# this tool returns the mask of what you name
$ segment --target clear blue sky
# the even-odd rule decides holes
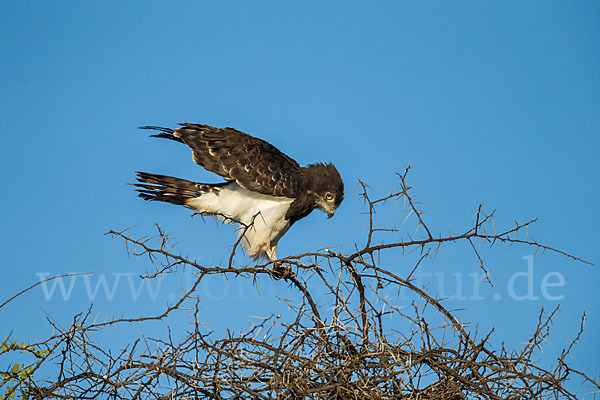
[[[189,217],[189,211],[168,205],[142,202],[127,185],[136,169],[210,182],[220,180],[194,165],[186,148],[150,138],[135,127],[148,124],[169,126],[186,121],[234,127],[268,140],[301,163],[333,161],[346,181],[346,199],[332,220],[317,212],[296,225],[280,243],[280,257],[331,244],[351,252],[354,243],[364,239],[364,208],[352,191],[359,177],[382,195],[398,185],[394,173],[412,163],[411,183],[435,233],[458,232],[468,225],[479,203],[497,211],[497,225],[509,226],[512,219],[540,218],[530,235],[597,264],[599,255],[600,41],[600,3],[595,1],[453,2],[387,1],[376,2],[188,1],[108,1],[96,2],[20,1],[0,5],[0,117],[2,178],[0,252],[5,278],[0,281],[1,301],[38,280],[41,273],[95,272],[88,282],[93,289],[101,275],[111,284],[121,276],[111,301],[101,289],[93,301],[100,316],[160,311],[182,279],[173,277],[153,300],[146,291],[134,302],[126,278],[152,268],[143,260],[128,260],[122,245],[103,235],[106,231],[136,225],[135,234],[151,234],[155,221],[177,238],[182,251],[207,263],[221,263],[234,239],[231,229]],[[484,250],[496,287],[481,289],[483,299],[450,299],[448,307],[464,309],[460,316],[480,323],[482,328],[496,327],[496,339],[514,347],[528,339],[538,309],[562,304],[545,357],[549,360],[576,334],[580,313],[588,311],[586,332],[571,361],[593,375],[600,354],[599,270],[549,253],[534,256],[533,300],[511,299],[506,289],[513,274],[526,271],[529,248]],[[47,333],[46,314],[67,325],[74,313],[86,310],[90,302],[84,279],[73,282],[73,294],[65,301],[58,287],[48,301],[41,287],[0,310],[0,337],[11,333],[22,340]],[[245,327],[247,315],[269,315],[251,288],[217,280],[202,290],[204,318],[218,327],[236,320]],[[459,244],[440,254],[436,262],[425,265],[425,273],[443,272],[451,284],[453,272],[466,282],[476,260]],[[543,297],[540,287],[547,273],[561,273],[565,284],[549,291],[558,301]],[[401,272],[408,267],[401,261],[389,267]],[[517,293],[527,291],[522,278]]]

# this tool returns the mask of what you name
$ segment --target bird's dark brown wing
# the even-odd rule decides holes
[[[206,169],[219,175],[228,180],[235,180],[238,184],[246,189],[268,195],[288,197],[297,197],[302,189],[302,172],[298,163],[267,142],[232,128],[217,128],[206,125],[185,123],[173,131],[173,135],[192,148],[194,161]]]

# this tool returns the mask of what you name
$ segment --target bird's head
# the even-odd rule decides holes
[[[314,198],[314,202],[315,206],[325,212],[329,219],[334,215],[335,211],[342,201],[344,196],[344,185],[341,177],[338,171],[333,164],[316,163],[308,165],[305,172],[309,189]]]

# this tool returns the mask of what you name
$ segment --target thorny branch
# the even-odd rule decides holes
[[[155,270],[141,279],[158,279],[183,267],[194,270],[195,282],[175,302],[156,314],[96,321],[90,309],[76,316],[69,326],[64,328],[49,320],[55,332],[52,336],[21,349],[8,346],[0,354],[15,351],[28,351],[38,357],[25,374],[6,371],[3,385],[5,397],[14,394],[26,398],[80,399],[87,398],[136,399],[199,398],[222,399],[516,399],[577,398],[564,385],[574,376],[593,390],[600,390],[600,382],[567,364],[566,359],[583,332],[585,313],[578,333],[553,366],[543,368],[535,358],[548,338],[558,308],[549,313],[542,309],[531,338],[522,348],[510,350],[490,344],[491,332],[481,336],[445,307],[442,301],[414,282],[413,275],[425,259],[433,259],[441,246],[460,241],[468,243],[478,266],[489,280],[483,250],[498,244],[521,245],[562,255],[575,261],[588,262],[551,246],[543,245],[525,235],[535,220],[520,222],[498,233],[492,213],[487,214],[480,205],[474,215],[474,224],[460,234],[439,234],[427,224],[407,182],[408,167],[399,177],[401,190],[372,201],[369,186],[359,181],[361,196],[366,203],[369,223],[366,241],[349,254],[324,249],[265,263],[236,264],[235,251],[241,239],[237,241],[225,266],[206,265],[176,252],[173,242],[159,227],[157,236],[134,238],[128,230],[107,232],[111,236],[124,242],[128,255],[146,258]],[[263,279],[275,279],[277,284],[288,284],[297,294],[297,298],[284,300],[288,306],[288,315],[270,315],[244,333],[227,332],[221,339],[203,331],[199,313],[198,285],[208,275],[253,280],[258,287]],[[97,331],[115,326],[168,319],[177,310],[193,313],[192,327],[182,339],[138,337],[116,353],[94,342]],[[391,202],[404,204],[404,221],[414,220],[419,237],[398,240],[399,228],[377,226],[377,212]],[[383,265],[380,256],[385,253],[404,263],[412,259],[404,256],[416,251],[421,253],[408,270]],[[410,307],[402,307],[387,296],[388,289],[409,291],[414,298]],[[57,367],[60,371],[52,378],[41,371]],[[387,235],[377,244],[373,243],[380,235]]]

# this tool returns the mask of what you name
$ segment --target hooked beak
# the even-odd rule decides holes
[[[329,211],[331,212],[327,212],[328,217],[326,218],[329,219],[334,216],[335,211]]]

